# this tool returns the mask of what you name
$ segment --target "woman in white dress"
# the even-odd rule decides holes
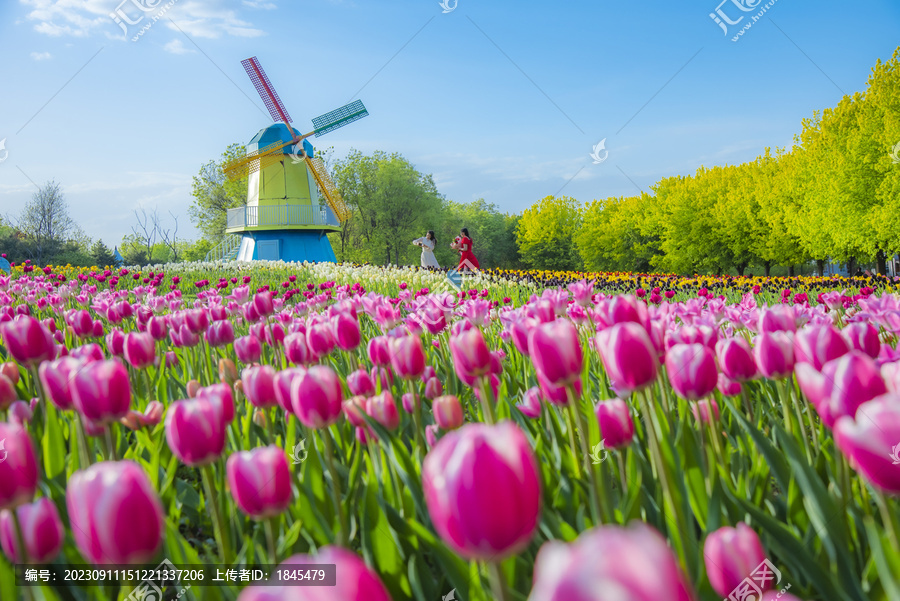
[[[436,239],[433,231],[429,230],[425,237],[419,238],[413,241],[413,244],[422,247],[421,260],[421,266],[427,268],[438,268],[440,267],[434,255],[434,249],[436,245]]]

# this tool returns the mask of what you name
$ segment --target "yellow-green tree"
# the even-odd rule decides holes
[[[575,235],[581,225],[582,207],[576,199],[566,196],[555,197],[551,195],[542,199],[523,212],[516,231],[516,240],[521,258],[527,266],[537,269],[560,270],[575,270],[581,268],[581,259],[575,244]]]

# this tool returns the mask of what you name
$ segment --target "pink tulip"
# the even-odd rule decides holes
[[[390,365],[389,339],[385,336],[378,336],[370,339],[367,348],[368,356],[371,362],[376,366],[381,366]]]
[[[789,305],[778,304],[765,309],[760,312],[757,330],[761,333],[772,333],[778,331],[790,332],[792,333],[796,331],[796,317],[793,308]]]
[[[28,367],[35,367],[44,361],[51,360],[55,355],[55,344],[52,334],[36,319],[28,315],[19,315],[13,320],[0,325],[0,333],[9,355],[19,363]]]
[[[93,325],[93,337],[98,338],[104,335],[104,326],[100,320],[96,320]]]
[[[253,363],[259,361],[262,353],[261,343],[256,336],[251,334],[237,338],[234,342],[234,349],[238,360],[244,363]]]
[[[482,331],[476,327],[461,332],[450,339],[450,348],[456,374],[463,380],[485,376],[490,373],[491,363],[491,354],[484,339]]]
[[[893,393],[900,393],[900,361],[896,362],[881,364],[880,372],[888,390]]]
[[[326,322],[321,322],[308,325],[306,333],[306,339],[307,345],[312,355],[318,358],[326,356],[332,352],[336,345],[336,343],[331,325]]]
[[[42,363],[39,369],[39,378],[47,398],[57,407],[62,410],[73,409],[72,382],[78,370],[82,368],[84,363],[71,357],[64,357],[53,361]]]
[[[294,380],[305,372],[307,368],[299,367],[295,367],[280,371],[274,377],[273,382],[276,399],[279,405],[289,413],[293,413],[293,407],[291,399],[291,387]]]
[[[155,557],[162,543],[165,519],[161,502],[144,470],[133,461],[99,462],[74,474],[67,480],[66,503],[74,541],[82,556],[93,564],[106,564],[123,565],[148,563]]]
[[[211,402],[218,411],[223,421],[226,426],[234,420],[235,416],[235,408],[232,391],[228,385],[222,383],[218,383],[201,388],[197,392],[197,397]]]
[[[370,569],[358,555],[351,551],[337,546],[325,546],[315,555],[294,555],[278,566],[270,580],[274,579],[279,570],[287,570],[294,566],[308,566],[318,564],[331,564],[335,566],[336,578],[334,586],[313,586],[298,588],[296,582],[286,581],[284,587],[271,584],[250,586],[243,589],[238,597],[238,601],[391,601],[391,597],[374,570]]]
[[[34,495],[38,484],[38,468],[33,445],[27,431],[17,424],[0,422],[0,441],[4,441],[0,456],[4,456],[4,461],[0,463],[0,510],[7,509],[12,509],[22,504],[30,502]]]
[[[767,378],[775,380],[782,379],[790,375],[794,369],[793,334],[788,331],[773,331],[771,332],[764,332],[758,337],[754,351],[756,362],[761,373]]]
[[[401,398],[401,403],[404,410],[408,413],[412,414],[415,410],[416,405],[419,403],[419,396],[412,393],[404,393]]]
[[[595,343],[612,384],[619,394],[626,394],[646,387],[652,384],[657,376],[657,355],[646,329],[637,323],[626,321],[603,330],[596,335]]]
[[[224,450],[226,438],[226,424],[219,408],[204,397],[177,401],[170,406],[166,414],[165,425],[166,440],[173,454],[183,463],[193,467],[207,465],[217,460]]]
[[[706,397],[715,390],[718,379],[714,355],[708,346],[701,344],[675,344],[667,353],[665,362],[669,381],[677,395],[688,400],[698,400]]]
[[[599,402],[595,409],[602,441],[606,449],[620,449],[629,446],[632,442],[634,435],[634,423],[626,403],[618,398]]]
[[[16,363],[12,362],[7,362],[3,363],[0,363],[0,374],[8,378],[13,385],[17,385],[20,379],[19,369]]]
[[[263,291],[255,294],[249,302],[257,316],[264,318],[274,313],[274,306],[271,292],[267,291]]]
[[[75,335],[81,338],[91,337],[93,334],[93,321],[88,311],[84,310],[76,310],[71,312],[67,320],[72,327]]]
[[[724,375],[730,379],[739,382],[753,380],[759,376],[753,353],[748,342],[743,337],[735,337],[718,341],[716,345],[716,355],[719,367]]]
[[[105,356],[101,347],[95,343],[90,343],[75,348],[71,350],[68,356],[83,362],[88,363],[105,360]]]
[[[528,347],[529,335],[540,322],[530,318],[522,317],[508,325],[509,331],[514,344],[518,351],[527,357],[529,353]]]
[[[436,423],[442,430],[451,430],[461,427],[464,421],[464,417],[462,407],[458,398],[452,395],[448,395],[437,397],[432,404],[432,412]]]
[[[204,335],[207,342],[211,347],[220,347],[232,344],[235,340],[234,330],[230,321],[216,321],[210,324]]]
[[[627,323],[636,323],[646,330],[650,329],[650,320],[646,304],[635,296],[631,295],[618,295],[601,300],[597,305],[595,318],[598,322],[597,329],[606,329],[618,324]]]
[[[424,371],[426,362],[425,351],[421,339],[417,336],[405,336],[401,338],[395,338],[390,341],[389,352],[391,364],[395,372],[401,379],[410,380],[419,378]]]
[[[114,356],[122,356],[124,352],[124,347],[125,335],[120,329],[114,328],[106,335],[105,340],[107,351]]]
[[[796,363],[810,363],[816,370],[821,370],[826,363],[849,352],[850,348],[848,344],[838,331],[829,325],[821,325],[821,326],[805,328],[797,332],[794,339],[794,354]]]
[[[600,599],[618,599],[630,601],[693,601],[697,599],[688,579],[680,567],[677,559],[662,536],[650,526],[638,521],[626,528],[616,525],[605,525],[584,532],[571,544],[551,539],[540,547],[534,566],[534,584],[528,601],[594,601]],[[646,566],[653,566],[653,570],[647,570]]]
[[[742,383],[730,379],[724,374],[720,373],[718,377],[717,386],[718,389],[721,394],[726,397],[732,397],[740,395],[742,391]]]
[[[868,322],[854,322],[844,327],[842,334],[850,346],[851,349],[863,352],[874,359],[878,357],[881,349],[881,342],[879,338],[877,327]]]
[[[366,413],[374,420],[390,431],[394,430],[399,427],[400,419],[396,404],[391,393],[386,391],[367,399],[366,404]]]
[[[435,424],[431,424],[425,427],[426,438],[426,442],[429,448],[433,448],[437,444],[439,431],[439,427]]]
[[[712,415],[718,421],[720,416],[720,412],[717,402],[713,399],[704,399],[699,401],[690,403],[690,408],[695,420],[701,423],[710,424]]]
[[[542,412],[541,397],[541,390],[537,387],[533,387],[526,391],[523,396],[522,403],[517,404],[516,407],[527,417],[534,419],[540,417]]]
[[[32,405],[36,406],[37,400],[36,397],[31,404],[24,401],[18,400],[12,403],[8,409],[10,422],[18,425],[24,427],[26,423],[30,422],[33,416],[33,412]]]
[[[51,563],[56,557],[62,548],[65,536],[65,530],[55,505],[48,497],[43,497],[29,504],[24,504],[15,509],[22,531],[28,562],[39,563]],[[0,511],[0,546],[12,564],[27,562],[20,552],[12,516],[10,510]]]
[[[290,362],[298,366],[309,365],[316,362],[317,357],[308,344],[306,334],[302,333],[293,333],[286,336],[283,340],[285,355]]]
[[[86,418],[94,422],[105,424],[118,421],[127,414],[131,404],[131,390],[128,372],[124,365],[117,360],[106,360],[87,364],[77,370],[72,379],[72,397],[75,408]]]
[[[878,368],[869,356],[855,350],[826,364],[821,371],[827,393],[824,399],[816,408],[824,424],[831,429],[839,417],[846,416],[855,417],[858,409],[863,403],[886,393],[887,388]]]
[[[242,373],[242,380],[243,392],[252,405],[259,408],[266,408],[278,405],[278,400],[275,393],[275,384],[274,384],[276,373],[274,368],[269,365],[262,365],[245,368]]]
[[[669,332],[665,339],[665,344],[667,350],[678,344],[702,344],[714,351],[718,341],[718,335],[715,329],[708,326],[684,326],[674,331]]]
[[[147,331],[154,340],[163,340],[167,337],[168,324],[165,316],[152,316],[147,323]]]
[[[478,423],[468,424],[443,436],[425,458],[422,470],[422,480],[426,503],[432,522],[439,535],[455,552],[465,558],[497,561],[521,551],[531,540],[539,522],[541,503],[540,479],[536,458],[528,440],[517,426],[508,421],[493,425]],[[512,503],[496,503],[498,496],[516,501]]]
[[[863,404],[858,408],[855,419],[849,415],[839,417],[834,425],[834,437],[836,446],[850,460],[850,464],[870,483],[880,490],[892,495],[900,495],[900,396],[893,394],[878,397]]]
[[[326,427],[336,422],[341,413],[342,393],[342,387],[339,379],[335,373],[330,367],[322,366],[313,366],[295,378],[291,384],[290,396],[293,412],[307,428],[319,428]]]
[[[735,527],[723,527],[710,534],[704,543],[704,559],[709,580],[712,587],[720,596],[728,596],[767,559],[758,535],[748,526],[741,522]],[[771,583],[764,580],[757,583],[764,590],[771,588]]]
[[[425,399],[433,400],[443,394],[443,385],[437,377],[433,377],[428,379],[425,386]]]
[[[364,415],[366,415],[366,404],[367,398],[358,394],[342,402],[342,411],[349,422],[354,426],[359,427],[363,427],[367,425]]]
[[[123,348],[126,361],[133,367],[137,369],[142,369],[154,364],[156,357],[155,339],[148,333],[131,332],[125,336]]]
[[[361,336],[359,323],[357,319],[350,314],[341,312],[333,320],[332,324],[334,337],[338,347],[345,351],[350,351],[355,349],[361,344]]]
[[[226,465],[227,482],[237,507],[256,521],[280,515],[289,505],[292,497],[290,468],[284,450],[273,445],[235,453],[229,456]]]
[[[542,324],[533,330],[529,337],[529,355],[537,372],[541,375],[546,382],[555,386],[562,386],[574,383],[581,375],[583,360],[582,351],[577,330],[570,320],[564,319],[558,319],[552,322]]]
[[[0,411],[4,411],[12,405],[18,398],[18,394],[12,381],[4,375],[0,374]]]
[[[375,386],[369,374],[363,369],[359,369],[350,373],[347,377],[347,385],[350,392],[353,395],[372,396],[375,392]]]

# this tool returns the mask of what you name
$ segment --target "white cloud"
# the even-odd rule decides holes
[[[170,53],[178,55],[196,52],[194,49],[185,47],[182,40],[176,38],[172,40],[163,46],[164,50]]]
[[[49,52],[44,52],[40,53],[36,52],[31,52],[30,55],[32,59],[36,61],[47,60],[53,57]]]
[[[265,10],[269,10],[276,9],[277,5],[273,2],[268,2],[264,0],[243,0],[242,4],[251,8],[261,9]]]

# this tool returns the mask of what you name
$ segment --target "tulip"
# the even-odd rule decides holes
[[[90,563],[123,565],[148,563],[155,557],[161,545],[165,521],[162,504],[145,471],[133,461],[107,461],[95,464],[72,475],[67,482],[66,501],[72,534],[77,548]]]
[[[193,379],[186,382],[186,391],[189,398],[196,398],[197,394],[200,389],[200,385],[199,381]]]
[[[93,333],[93,327],[94,325],[89,312],[85,310],[76,310],[72,312],[67,320],[72,327],[74,334],[80,338],[92,337]]]
[[[582,351],[577,331],[572,322],[566,319],[559,319],[543,324],[534,329],[529,337],[529,355],[537,371],[546,382],[555,386],[563,386],[571,384],[581,376],[583,361]]]
[[[12,321],[2,324],[0,331],[5,346],[9,354],[19,363],[27,367],[35,367],[44,361],[51,360],[55,355],[55,346],[52,334],[36,319],[28,315],[19,315]]]
[[[244,363],[251,363],[258,362],[261,356],[262,350],[261,344],[259,340],[256,336],[251,334],[237,338],[234,342],[234,349],[238,360]]]
[[[370,339],[367,348],[368,357],[375,366],[379,366],[390,365],[389,339],[384,336],[378,336]]]
[[[170,406],[166,414],[165,425],[166,438],[171,451],[182,463],[194,467],[206,465],[214,462],[224,451],[226,436],[226,423],[223,419],[220,408],[204,397],[177,401]]]
[[[425,399],[433,400],[443,394],[443,385],[437,377],[433,377],[428,379],[425,386]]]
[[[458,334],[450,339],[450,348],[456,374],[463,380],[482,377],[490,373],[491,363],[491,355],[480,329],[475,326]]]
[[[438,439],[439,427],[435,424],[431,424],[425,427],[425,432],[426,442],[429,448],[433,448],[437,443]]]
[[[462,407],[458,398],[452,395],[448,395],[437,397],[432,404],[432,411],[436,424],[443,430],[452,430],[460,427],[464,421],[464,417]]]
[[[794,354],[796,363],[810,363],[816,370],[821,370],[826,363],[849,352],[850,348],[847,342],[836,329],[829,325],[805,328],[797,332],[794,341]]]
[[[113,328],[105,337],[105,341],[108,352],[112,355],[119,356],[123,355],[124,351],[125,334],[121,330]]]
[[[235,339],[233,327],[230,321],[216,321],[209,326],[204,335],[208,344],[213,347],[220,347],[233,343]]]
[[[525,416],[533,419],[540,417],[542,411],[541,400],[541,392],[538,387],[534,387],[527,390],[523,395],[522,403],[515,405]]]
[[[896,362],[882,364],[880,369],[883,380],[884,379],[887,389],[891,392],[896,393],[900,393],[900,361]]]
[[[534,564],[534,584],[527,601],[588,601],[612,599],[634,601],[693,601],[697,598],[673,553],[662,536],[650,526],[639,522],[634,522],[627,528],[616,525],[605,525],[584,532],[572,543],[551,540],[541,546]],[[646,566],[653,566],[652,570],[647,571]]]
[[[710,584],[719,596],[727,597],[767,559],[758,536],[750,527],[743,523],[738,523],[736,527],[723,527],[708,535],[704,547],[704,559]],[[764,591],[772,587],[768,581],[760,581]]]
[[[283,343],[285,351],[285,355],[290,362],[298,366],[311,364],[316,362],[317,358],[308,345],[307,338],[304,333],[293,333],[285,336]]]
[[[363,369],[359,369],[352,372],[348,375],[346,380],[349,391],[353,395],[372,396],[375,392],[375,386],[369,374]]]
[[[401,398],[403,410],[410,414],[414,413],[415,409],[419,402],[419,396],[412,393],[404,393]]]
[[[842,334],[852,349],[862,352],[873,358],[878,358],[881,347],[877,327],[870,323],[866,322],[854,322],[844,327]]]
[[[153,339],[157,341],[164,340],[167,335],[168,326],[166,318],[163,316],[152,316],[147,323],[147,331]]]
[[[69,354],[70,357],[86,363],[101,361],[105,359],[105,356],[101,347],[95,343],[90,343],[74,348]]]
[[[331,353],[336,344],[331,325],[325,322],[315,323],[308,326],[306,333],[306,341],[309,349],[313,356],[318,357],[323,357]]]
[[[529,354],[528,346],[529,340],[529,335],[540,322],[534,319],[528,318],[520,318],[508,325],[511,337],[515,346],[520,353],[526,356]]]
[[[273,407],[278,405],[278,400],[275,391],[275,379],[276,373],[274,368],[269,365],[263,365],[261,366],[255,366],[244,369],[242,373],[242,381],[243,391],[250,403],[256,407],[261,408]]]
[[[742,383],[730,379],[725,375],[720,373],[718,377],[717,388],[722,395],[728,397],[732,397],[740,395],[742,391]]]
[[[397,375],[404,380],[411,380],[419,378],[424,372],[426,360],[425,351],[421,339],[417,336],[403,336],[405,337],[392,339],[389,346],[390,362]]]
[[[335,546],[325,546],[315,555],[295,555],[287,559],[273,571],[270,580],[275,579],[280,570],[287,570],[294,566],[309,566],[319,564],[333,564],[337,575],[335,586],[311,586],[298,589],[295,582],[285,582],[284,586],[270,584],[245,587],[238,597],[239,601],[391,601],[391,597],[375,572],[368,567],[360,557],[350,550]]]
[[[718,420],[720,416],[719,406],[715,400],[704,399],[697,402],[690,403],[690,408],[695,420],[701,423],[707,424],[711,422],[711,417],[714,416],[715,420]],[[709,414],[711,410],[713,414]]]
[[[855,350],[823,366],[822,374],[826,395],[816,408],[824,424],[831,429],[839,417],[846,416],[855,417],[858,409],[864,403],[887,392],[887,387],[877,367],[872,359],[861,352]]]
[[[20,505],[15,511],[20,524],[27,554],[27,561],[37,563],[51,563],[61,551],[65,537],[65,530],[55,505],[48,497],[43,497],[31,503]],[[12,564],[26,563],[26,559],[20,552],[11,512],[5,509],[0,514],[0,546]]]
[[[249,451],[240,451],[229,456],[226,465],[227,480],[232,495],[238,508],[255,520],[265,519],[281,514],[290,504],[292,495],[291,488],[291,476],[289,464],[283,450],[275,446],[255,448]]]
[[[708,326],[684,326],[675,331],[669,332],[665,339],[665,347],[669,349],[677,344],[702,344],[714,351],[717,344],[718,336],[716,330]]]
[[[275,374],[273,381],[274,390],[276,399],[279,405],[289,413],[293,413],[293,406],[291,400],[291,387],[293,380],[306,371],[306,368],[298,367],[283,370]]]
[[[754,352],[757,365],[761,373],[767,378],[776,380],[785,378],[793,372],[794,368],[793,335],[787,331],[773,331],[771,332],[764,332],[758,337]]]
[[[72,378],[72,398],[75,408],[88,420],[102,424],[110,423],[118,421],[127,414],[131,403],[131,390],[128,372],[124,365],[117,360],[106,360],[87,364],[80,368]]]
[[[218,383],[199,389],[197,393],[197,398],[201,398],[209,401],[215,406],[222,418],[223,422],[226,426],[234,420],[235,416],[235,409],[232,391],[230,387],[226,384]]]
[[[0,422],[0,439],[3,443],[0,455],[4,457],[4,461],[0,462],[0,510],[7,509],[12,509],[24,503],[28,503],[33,497],[38,485],[38,468],[33,445],[27,431],[20,426],[15,424]]]
[[[24,401],[18,400],[12,403],[9,408],[9,418],[11,422],[23,427],[26,423],[30,422],[33,416],[33,411],[32,406],[36,406],[37,399],[32,399],[32,403],[27,403]]]
[[[393,397],[390,392],[383,392],[366,400],[366,413],[377,422],[390,431],[394,430],[399,426],[400,420],[399,414]]]
[[[839,417],[834,425],[834,437],[837,448],[850,460],[850,464],[862,475],[864,479],[883,492],[893,495],[900,495],[900,396],[892,394],[878,397],[862,404],[857,410],[855,419],[849,415]]]
[[[758,329],[759,333],[772,333],[778,331],[790,332],[792,333],[796,331],[796,317],[793,309],[790,305],[778,304],[762,311],[759,316]]]
[[[238,378],[236,366],[230,358],[220,358],[218,362],[218,374],[220,383],[225,384],[229,386],[233,386]]]
[[[133,367],[137,369],[142,369],[154,364],[156,357],[155,339],[148,333],[131,332],[125,336],[123,348],[126,361]]]
[[[4,376],[9,379],[12,383],[14,385],[18,384],[20,378],[19,369],[17,365],[13,362],[7,362],[3,363],[0,363],[0,375]]]
[[[645,328],[637,323],[626,321],[617,324],[598,333],[595,339],[596,345],[611,382],[618,394],[626,394],[650,386],[656,380],[658,359],[656,351]]]
[[[753,380],[759,375],[753,353],[748,342],[743,337],[735,337],[722,340],[716,343],[716,355],[719,367],[724,375],[730,379],[739,382]]]
[[[336,422],[341,413],[342,391],[340,380],[330,367],[322,366],[313,366],[296,377],[291,384],[290,395],[293,412],[307,428],[319,428],[326,427]]]
[[[596,316],[598,321],[598,328],[605,329],[621,323],[636,323],[646,330],[650,328],[650,320],[646,304],[635,296],[631,295],[617,295],[610,298],[604,299],[597,304]]]
[[[342,410],[345,416],[352,425],[358,427],[362,427],[368,425],[363,415],[366,415],[366,404],[367,398],[358,394],[342,402]]]
[[[687,400],[698,400],[706,397],[716,388],[718,377],[714,356],[708,345],[696,344],[675,344],[667,353],[665,363],[670,383],[678,396]]]
[[[5,411],[19,398],[13,382],[4,375],[0,374],[0,411]]]
[[[493,425],[478,423],[468,424],[443,436],[426,456],[422,467],[422,479],[425,498],[431,520],[442,539],[459,555],[467,559],[501,560],[522,550],[531,540],[539,522],[541,503],[540,479],[536,458],[529,442],[520,429],[510,421]],[[515,499],[515,503],[496,503],[498,497]]]
[[[620,449],[629,446],[632,442],[634,435],[634,423],[626,403],[618,398],[599,402],[594,410],[597,418],[604,447],[610,449]]]
[[[357,348],[361,342],[361,336],[359,323],[357,319],[350,314],[341,312],[335,317],[332,324],[335,342],[339,348],[345,351],[350,351]]]
[[[274,306],[271,292],[267,291],[263,291],[255,294],[249,302],[257,316],[264,318],[274,313]]]

